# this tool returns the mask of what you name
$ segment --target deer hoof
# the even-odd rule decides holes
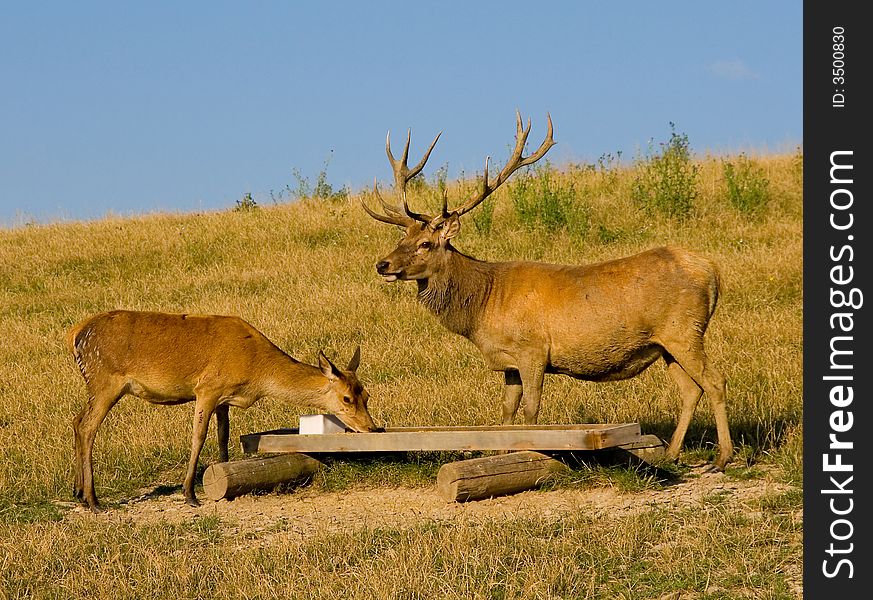
[[[199,507],[201,504],[197,498],[195,497],[189,497],[191,498],[186,498],[186,503],[188,506],[195,507]]]

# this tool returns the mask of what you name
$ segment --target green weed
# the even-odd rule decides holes
[[[580,237],[585,237],[590,225],[587,207],[579,203],[574,181],[563,182],[556,179],[552,166],[546,165],[531,171],[521,174],[509,188],[508,192],[518,219],[523,226],[530,229],[540,229],[550,233],[566,230]]]
[[[260,207],[254,199],[253,200],[252,194],[247,192],[242,199],[236,201],[236,205],[234,209],[237,212],[250,212],[258,209]]]
[[[285,193],[297,199],[308,198],[338,202],[347,200],[351,191],[345,186],[337,189],[328,181],[327,170],[331,160],[333,150],[330,156],[326,159],[321,170],[317,173],[314,184],[296,168],[291,169],[297,185],[293,188],[286,185],[283,191],[277,194],[271,193],[275,202],[281,199]]]
[[[764,171],[744,154],[740,154],[735,160],[722,159],[722,162],[727,198],[731,205],[742,214],[753,217],[761,215],[766,209],[770,199],[769,188],[769,182]]]
[[[656,151],[651,141],[647,153],[637,161],[636,175],[633,186],[633,197],[636,203],[651,213],[657,213],[682,220],[688,218],[692,212],[694,201],[698,194],[697,185],[699,166],[692,162],[689,140],[687,134],[675,132],[675,124],[670,122],[671,133],[669,141],[660,143],[660,150]]]

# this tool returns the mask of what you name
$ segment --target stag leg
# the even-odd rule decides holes
[[[671,357],[665,356],[668,372],[678,386],[682,403],[682,407],[677,424],[666,452],[667,458],[674,461],[678,459],[686,434],[696,408],[703,393],[703,389],[687,374],[680,364]]]
[[[708,395],[713,411],[716,423],[719,448],[719,455],[715,462],[715,468],[722,470],[731,459],[733,452],[733,446],[730,434],[726,409],[726,380],[722,374],[707,364],[703,376],[707,378],[707,383],[704,387]]]
[[[544,380],[545,364],[539,363],[523,366],[519,371],[523,384],[524,423],[527,425],[534,425],[537,423]]]
[[[191,506],[199,506],[199,502],[196,497],[194,489],[194,483],[199,457],[207,435],[209,421],[215,409],[216,401],[211,398],[207,399],[198,395],[195,401],[191,447],[191,452],[183,486],[183,491],[186,503]]]
[[[217,436],[221,462],[228,462],[229,458],[228,446],[229,442],[229,405],[219,405],[215,410],[217,425]]]
[[[101,512],[101,508],[94,488],[93,465],[93,447],[97,431],[109,411],[124,394],[124,391],[99,391],[92,394],[86,405],[74,419],[74,445],[76,452],[76,470],[74,486],[74,496],[94,512]]]
[[[502,421],[503,425],[511,425],[518,410],[522,396],[522,380],[518,370],[505,370],[504,375],[505,379],[504,398],[502,412]]]
[[[730,435],[726,410],[726,385],[724,376],[708,363],[702,350],[690,355],[679,353],[669,352],[683,374],[677,376],[677,369],[670,366],[670,371],[679,384],[683,394],[683,410],[668,451],[668,457],[673,450],[678,457],[678,448],[673,446],[681,445],[693,412],[700,397],[699,392],[695,392],[693,399],[690,391],[685,393],[685,389],[690,389],[690,383],[679,383],[683,375],[692,380],[695,385],[706,393],[713,409],[716,424],[719,448],[719,455],[714,464],[715,469],[723,470],[733,454],[733,446]]]

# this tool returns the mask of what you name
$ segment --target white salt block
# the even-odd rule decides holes
[[[316,414],[312,415],[301,415],[300,419],[299,434],[319,434],[342,433],[346,431],[346,426],[337,416],[330,414]]]

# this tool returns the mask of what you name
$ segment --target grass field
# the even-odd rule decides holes
[[[248,546],[220,534],[222,523],[205,517],[187,524],[66,521],[64,502],[72,501],[72,419],[85,400],[83,381],[62,342],[72,323],[98,311],[119,308],[241,315],[294,357],[314,364],[319,348],[342,365],[361,344],[360,377],[371,393],[370,409],[376,422],[393,426],[498,424],[503,377],[487,370],[473,344],[444,330],[416,301],[413,284],[382,283],[373,265],[397,243],[397,230],[368,218],[354,193],[349,198],[315,199],[207,214],[161,215],[32,226],[0,231],[0,489],[0,598],[271,598],[275,597],[352,598],[660,598],[682,589],[699,598],[793,598],[785,574],[800,571],[802,527],[786,515],[801,508],[800,491],[762,500],[754,520],[714,504],[702,510],[655,511],[603,521],[590,516],[523,518],[497,523],[432,523],[400,530],[359,529],[271,547]],[[799,491],[801,485],[802,345],[802,196],[800,154],[695,158],[697,192],[690,213],[676,217],[638,203],[638,166],[601,165],[548,167],[510,182],[466,219],[455,246],[479,259],[582,263],[614,258],[661,244],[678,244],[713,259],[721,266],[724,289],[706,337],[708,355],[728,379],[728,416],[737,451],[727,477],[755,477],[754,465],[768,464]],[[117,503],[161,482],[181,482],[190,446],[191,406],[160,408],[126,397],[112,411],[98,434],[95,453],[97,494],[113,510],[125,510]],[[547,375],[540,423],[640,422],[643,432],[669,438],[679,411],[678,394],[659,363],[637,378],[610,384],[585,383]],[[263,400],[247,411],[231,411],[231,436],[296,424],[297,415],[312,411]],[[714,457],[715,425],[704,397],[687,436],[683,460],[691,462]],[[724,160],[736,160],[733,175],[754,167],[752,183],[766,181],[766,201],[751,210],[731,201],[738,188],[725,180]],[[314,483],[328,488],[383,485],[382,469],[374,466]],[[402,485],[427,486],[429,470],[393,468],[392,477]],[[416,206],[436,208],[438,183],[417,184]],[[201,459],[206,465],[219,459],[212,429]],[[531,195],[544,194],[552,203],[539,210]],[[472,183],[449,182],[450,197]]]

